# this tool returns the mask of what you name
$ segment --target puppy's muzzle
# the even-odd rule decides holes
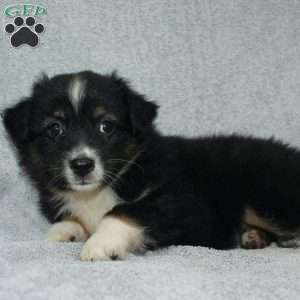
[[[74,173],[78,176],[83,177],[87,175],[92,172],[95,168],[95,162],[93,159],[86,157],[81,157],[73,159],[69,163],[70,167]]]

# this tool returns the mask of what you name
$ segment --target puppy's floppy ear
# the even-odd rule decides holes
[[[129,112],[132,128],[135,133],[141,131],[139,132],[143,132],[145,131],[151,127],[153,122],[157,115],[157,111],[158,107],[155,103],[145,100],[144,96],[140,95],[133,91],[129,90],[128,89],[127,97],[127,101],[129,105]]]
[[[18,148],[22,146],[25,141],[29,138],[29,122],[31,111],[31,105],[34,100],[39,98],[39,95],[45,92],[45,88],[49,80],[46,74],[42,73],[39,78],[34,84],[32,88],[31,98],[25,98],[20,102],[14,106],[5,110],[4,109],[3,118],[4,125],[12,141]]]
[[[29,129],[29,121],[31,105],[31,100],[25,98],[24,100],[12,107],[5,110],[3,114],[3,119],[4,125],[11,139],[16,146],[20,147],[27,138]]]
[[[152,127],[152,124],[157,115],[158,105],[154,103],[149,101],[142,95],[131,89],[128,83],[123,79],[118,77],[115,72],[112,75],[113,79],[118,83],[123,92],[123,97],[124,97],[129,109],[129,117],[134,134],[141,132],[143,133]]]

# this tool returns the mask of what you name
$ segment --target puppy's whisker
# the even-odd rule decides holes
[[[48,171],[62,171],[62,168],[58,167],[53,167],[48,169],[50,170]]]
[[[115,178],[112,177],[106,174],[107,175],[104,175],[103,181],[105,184],[113,186],[115,181]]]
[[[124,166],[127,164],[131,165],[135,165],[136,166],[142,170],[144,173],[144,170],[142,166],[134,161],[135,160],[131,160],[117,159],[109,159],[108,162],[115,163],[121,163],[119,164],[123,163],[121,164],[125,163]]]
[[[110,181],[113,181],[115,178],[107,174],[105,174],[104,176],[104,180],[106,183],[110,183],[108,182]],[[107,179],[110,180],[108,181],[107,182]]]
[[[108,171],[106,171],[106,175],[109,176],[115,180],[117,179],[122,180],[121,176],[118,175],[118,174]]]
[[[59,174],[50,179],[50,182],[49,180],[46,186],[46,188],[52,187],[54,185],[60,180],[63,179],[63,175],[61,174]]]
[[[104,174],[104,180],[109,179],[110,182],[109,183],[111,186],[115,186],[117,183],[121,183],[122,181],[122,177],[117,174],[110,171],[106,171],[106,174]],[[107,183],[109,182],[105,182]]]

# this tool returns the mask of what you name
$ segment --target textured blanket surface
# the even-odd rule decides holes
[[[74,1],[45,0],[38,2],[47,8],[47,15],[36,18],[46,29],[39,37],[39,45],[34,48],[24,45],[14,49],[9,43],[10,35],[0,29],[0,110],[29,94],[31,84],[42,71],[50,75],[89,69],[99,72],[108,72],[117,69],[121,75],[129,79],[134,87],[157,102],[161,107],[157,125],[164,133],[194,135],[235,132],[266,137],[273,136],[300,147],[300,0],[255,0],[251,1],[235,0],[194,0],[164,1],[156,0],[142,1],[138,0]],[[88,263],[79,261],[81,244],[51,244],[45,241],[45,234],[49,225],[38,213],[36,193],[17,166],[16,161],[1,124],[0,133],[0,299],[216,299],[298,299],[300,295],[300,250],[271,248],[251,251],[241,250],[219,251],[198,247],[173,247],[139,256],[132,255],[125,261]],[[5,7],[16,1],[0,1],[0,28],[13,21],[2,13]]]

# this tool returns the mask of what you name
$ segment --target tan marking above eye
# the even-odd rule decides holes
[[[109,113],[107,113],[107,112],[103,107],[99,106],[97,106],[93,114],[94,118],[96,119],[96,118],[105,116],[108,119],[113,120],[117,120],[117,119],[113,114]]]
[[[94,115],[95,118],[102,116],[106,113],[105,109],[103,107],[99,106],[97,107],[96,108],[93,115]]]
[[[53,114],[54,117],[59,118],[65,118],[65,113],[61,110],[57,110],[59,111],[55,111]]]

